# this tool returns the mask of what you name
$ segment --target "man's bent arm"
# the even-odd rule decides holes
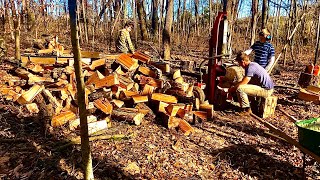
[[[268,63],[265,69],[266,69],[267,73],[269,70],[273,65],[275,61],[275,56],[272,56],[268,62]]]

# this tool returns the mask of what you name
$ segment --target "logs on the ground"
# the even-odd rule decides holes
[[[195,98],[193,93],[194,89],[193,84],[189,84],[189,79],[182,77],[181,70],[177,69],[170,71],[170,65],[166,62],[152,62],[150,57],[140,52],[134,54],[104,55],[98,52],[90,52],[82,51],[82,60],[83,76],[86,91],[85,95],[89,130],[89,135],[101,130],[110,127],[110,120],[126,121],[133,124],[140,125],[143,119],[154,121],[166,121],[165,124],[169,129],[179,129],[187,136],[194,131],[188,122],[192,122],[193,115],[199,117],[204,120],[213,118],[213,105],[205,104],[200,104],[200,100]],[[33,54],[21,57],[22,67],[17,66],[11,77],[7,79],[8,86],[0,86],[0,95],[8,100],[15,101],[25,107],[32,114],[41,112],[44,106],[50,117],[53,116],[50,123],[54,128],[68,124],[71,131],[79,126],[77,97],[75,73],[73,66],[74,60],[70,54],[66,55],[67,51],[60,52],[65,56],[55,57],[50,54],[50,58],[43,55],[39,58]],[[40,96],[44,99],[40,107],[38,99],[33,103],[36,96]],[[161,114],[166,117],[160,117]],[[51,53],[55,51],[50,50]]]

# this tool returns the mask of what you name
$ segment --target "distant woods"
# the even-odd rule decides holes
[[[137,45],[141,41],[146,41],[162,52],[166,59],[170,58],[171,49],[180,49],[187,53],[189,47],[200,47],[206,52],[210,32],[217,14],[223,10],[222,0],[91,0],[78,0],[77,12],[80,41],[81,45],[86,45],[93,48],[103,48],[96,45],[97,42],[105,44],[104,49],[112,51],[119,31],[127,21],[132,21],[135,25],[131,37]],[[320,8],[320,1],[312,0],[280,0],[276,1],[272,0],[228,0],[226,8],[228,15],[230,32],[229,41],[234,50],[240,49],[238,42],[247,47],[256,40],[258,31],[262,28],[268,28],[272,34],[272,43],[276,46],[282,47],[286,42],[290,43],[286,50],[291,59],[295,59],[293,52],[302,52],[301,46],[309,46],[314,47],[317,42],[316,37],[317,27]],[[61,42],[70,45],[69,15],[66,0],[0,0],[0,22],[1,36],[9,40],[18,39],[22,33],[24,38],[40,38],[42,34],[58,35]],[[289,42],[288,37],[296,27],[296,32]]]

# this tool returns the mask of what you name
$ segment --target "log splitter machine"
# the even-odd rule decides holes
[[[223,12],[219,12],[215,20],[214,25],[211,31],[211,37],[209,41],[209,57],[200,63],[200,83],[195,84],[203,90],[205,86],[205,93],[206,97],[209,101],[210,104],[216,104],[216,99],[217,95],[216,94],[218,82],[217,77],[225,75],[226,71],[223,65],[223,60],[230,54],[227,54],[228,50],[228,24],[226,8],[226,0],[224,0]],[[204,75],[204,78],[202,78],[201,66],[203,66],[208,61],[208,73]]]

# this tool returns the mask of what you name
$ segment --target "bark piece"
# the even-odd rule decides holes
[[[63,125],[72,120],[76,119],[76,114],[71,111],[65,111],[67,112],[62,112],[62,113],[58,115],[53,117],[51,122],[51,126],[56,127],[62,126]]]
[[[113,107],[109,101],[105,99],[104,100],[100,99],[98,99],[94,101],[94,105],[100,110],[106,114],[108,115],[112,113]]]
[[[50,65],[54,65],[56,62],[57,58],[43,57],[28,57],[29,61],[35,64]]]
[[[178,101],[178,99],[174,96],[169,95],[160,93],[153,93],[151,97],[152,100],[160,101],[168,103],[177,103]]]
[[[187,136],[191,134],[189,133],[193,133],[194,131],[193,127],[187,122],[185,120],[181,120],[179,123],[179,127],[184,134],[185,135]]]
[[[145,114],[139,112],[139,110],[134,108],[121,108],[113,110],[111,117],[114,119],[122,121],[126,121],[130,123],[137,124],[135,125],[140,125]]]
[[[163,72],[170,73],[170,65],[164,62],[151,62],[151,64],[159,69]]]
[[[17,100],[18,103],[22,105],[25,104],[27,104],[32,103],[32,102],[36,95],[37,96],[44,88],[44,86],[36,85],[33,86],[27,91],[22,94]]]

